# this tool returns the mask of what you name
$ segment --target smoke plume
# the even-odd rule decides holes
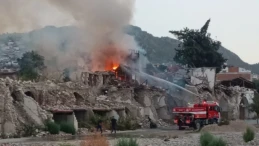
[[[70,18],[60,12],[54,7],[49,4],[48,1],[44,0],[37,1],[33,0],[0,0],[0,33],[5,33],[10,32],[8,33],[17,32],[25,32],[44,27],[44,26],[49,25],[61,26],[65,24],[67,25],[73,23]]]
[[[133,15],[135,0],[43,0],[39,1],[31,0],[22,1],[16,0],[0,0],[0,33],[7,32],[22,32],[41,28],[48,25],[60,26],[65,25],[74,25],[80,30],[72,33],[71,32],[57,35],[52,32],[51,28],[47,28],[48,32],[40,31],[31,35],[22,38],[23,41],[31,44],[31,48],[38,51],[49,62],[48,65],[56,66],[60,70],[73,67],[94,71],[99,70],[109,70],[123,62],[129,53],[128,50],[137,47],[133,39],[124,33],[124,28],[130,24]],[[67,44],[65,50],[60,44],[64,43],[68,43]],[[66,38],[64,42],[60,42],[64,40],[59,38]],[[66,42],[68,39],[69,37],[69,43]]]
[[[91,66],[92,71],[100,70],[110,70],[114,66],[116,66],[124,60],[128,53],[128,49],[133,42],[128,42],[129,40],[123,31],[124,27],[130,24],[132,18],[133,12],[134,0],[77,0],[73,1],[69,0],[49,0],[49,2],[57,7],[65,13],[69,14],[73,17],[76,22],[76,24],[81,30],[84,41],[81,41],[84,43],[83,50],[87,51],[88,54],[90,54]],[[87,36],[83,35],[87,33]]]

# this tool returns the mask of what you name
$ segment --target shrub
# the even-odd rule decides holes
[[[213,135],[209,134],[211,133],[206,132],[204,133],[202,133],[200,137],[200,142],[201,146],[208,146],[211,141],[213,141],[214,138]]]
[[[203,146],[226,146],[227,144],[224,140],[220,138],[216,138],[211,134],[207,132],[206,132],[202,134],[201,133],[200,140],[200,145]]]
[[[68,133],[74,135],[75,135],[76,131],[74,125],[71,123],[61,123],[60,126],[60,131],[62,131],[66,133]]]
[[[212,138],[214,139],[210,142],[209,142],[208,146],[227,146],[227,144],[223,139],[219,138]]]
[[[130,137],[128,146],[138,146],[137,140],[132,138],[131,139]]]
[[[79,122],[78,125],[79,128],[85,128],[89,129],[92,128],[92,124],[91,126],[88,122]]]
[[[117,121],[117,129],[122,131],[129,130],[137,130],[135,129],[140,128],[139,124],[133,119],[129,117],[128,117],[124,119],[120,118],[122,119],[119,119],[118,123]]]
[[[118,140],[116,144],[116,146],[128,146],[128,140],[126,138],[122,138]]]
[[[37,126],[33,125],[34,124],[30,125],[24,124],[22,130],[22,136],[27,137],[32,136],[36,136],[37,132],[37,128],[38,130]]]
[[[248,142],[253,140],[255,135],[254,131],[252,129],[248,128],[247,128],[245,133],[243,134],[243,138],[245,142]]]
[[[95,115],[90,117],[90,124],[94,125],[95,126],[98,124],[99,120],[103,120],[101,121],[106,122],[109,120],[103,116],[101,116],[97,114],[95,114]]]
[[[97,134],[93,136],[88,136],[84,142],[83,140],[80,144],[80,146],[109,146],[109,142],[108,142],[106,137],[104,136],[99,135],[101,134]]]
[[[53,122],[50,121],[46,123],[46,127],[47,131],[51,134],[59,134],[60,130],[60,126],[57,124]]]
[[[117,141],[117,142],[116,146],[138,146],[137,140],[132,138],[128,139],[124,138],[120,139]]]

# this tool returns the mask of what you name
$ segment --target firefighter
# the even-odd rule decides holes
[[[97,128],[96,126],[97,130],[97,133],[100,128],[101,135],[103,131],[102,130],[102,120],[99,120],[97,124]]]
[[[112,134],[114,130],[115,134],[116,134],[116,131],[117,121],[114,116],[112,116],[111,121],[111,125],[112,129],[111,132]]]

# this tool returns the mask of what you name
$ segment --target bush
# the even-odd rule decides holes
[[[37,128],[38,130],[37,126],[33,125],[30,125],[24,124],[22,130],[22,136],[27,137],[32,136],[36,136],[37,132]]]
[[[213,135],[209,134],[211,133],[206,132],[204,133],[202,133],[200,137],[200,142],[201,146],[208,146],[210,142],[214,139]]]
[[[243,138],[245,142],[248,142],[253,140],[255,135],[254,131],[252,129],[248,128],[247,128],[245,133],[243,134]]]
[[[207,145],[210,146],[226,146],[227,144],[225,141],[220,138],[215,138]]]
[[[49,133],[52,134],[59,134],[60,130],[60,126],[57,124],[53,122],[49,121],[46,123],[46,128]]]
[[[119,139],[116,145],[117,146],[138,146],[137,140],[132,138],[128,139],[124,138],[120,139]]]
[[[206,132],[202,134],[201,133],[200,140],[200,145],[203,146],[226,146],[227,144],[225,141],[220,138],[216,138],[211,134],[207,132]]]
[[[128,146],[138,146],[137,140],[132,138],[131,139],[130,137]]]
[[[91,125],[87,122],[79,122],[78,125],[79,128],[85,128],[89,129],[93,127],[92,125]]]
[[[99,120],[104,121],[102,122],[106,122],[109,120],[103,116],[101,116],[97,114],[93,115],[95,116],[90,117],[90,124],[94,125],[95,126],[98,124]]]
[[[74,125],[71,123],[61,123],[60,126],[60,131],[62,131],[66,133],[68,133],[74,135],[75,135],[76,131]]]
[[[123,118],[119,119],[119,121],[117,123],[117,130],[125,131],[126,130],[135,130],[141,127],[140,126],[134,119],[133,119],[129,117],[128,117],[124,119]]]

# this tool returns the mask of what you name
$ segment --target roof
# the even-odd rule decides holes
[[[241,77],[245,79],[250,81],[252,76],[251,77],[251,73],[218,73],[216,76],[216,80],[221,81],[227,81]]]
[[[249,88],[254,89],[255,87],[254,83],[242,77],[237,77],[239,78],[235,78],[230,80],[221,81],[220,84],[221,84],[228,87],[231,86],[237,86]]]
[[[52,113],[61,113],[72,114],[73,112],[73,110],[51,110]]]
[[[0,75],[7,75],[18,74],[18,71],[13,71],[9,72],[0,72]]]

